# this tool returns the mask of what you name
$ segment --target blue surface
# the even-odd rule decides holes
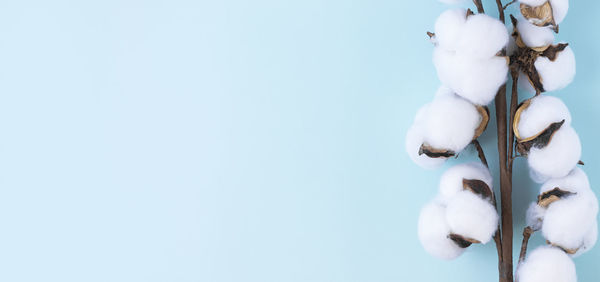
[[[493,244],[473,248],[457,260],[445,263],[424,253],[416,237],[416,223],[420,207],[435,195],[440,171],[425,171],[411,163],[404,151],[404,136],[418,107],[431,99],[439,84],[431,60],[432,47],[425,35],[445,6],[435,1],[346,1],[338,0],[268,1],[7,1],[0,3],[0,225],[0,281],[351,281],[496,281],[496,256]],[[598,140],[600,41],[589,28],[597,26],[599,1],[573,1],[559,38],[570,42],[576,54],[578,74],[573,84],[556,94],[568,103],[583,143],[585,167],[595,188],[600,187]],[[524,160],[516,160],[515,184],[515,250],[519,245],[525,207],[538,189],[527,179]],[[580,281],[597,281],[600,276],[600,246],[576,260]],[[496,172],[494,125],[481,137]],[[465,152],[456,163],[475,158],[474,152]],[[494,2],[485,0],[487,9],[496,15]],[[539,234],[532,244],[542,243]]]

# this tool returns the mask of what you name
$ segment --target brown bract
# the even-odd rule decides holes
[[[476,179],[463,179],[463,189],[466,190],[470,191],[475,194],[483,198],[484,199],[492,200],[493,194],[493,192],[489,186],[483,181]]]
[[[424,154],[431,158],[448,158],[456,155],[456,154],[453,150],[439,149],[435,148],[425,143],[423,143],[419,149],[418,155],[422,155]]]
[[[545,192],[539,195],[538,196],[537,204],[541,207],[546,208],[552,203],[575,194],[577,193],[575,193],[563,190],[558,187],[556,187],[553,189]]]
[[[477,139],[485,130],[486,129],[489,122],[489,110],[487,106],[485,106],[477,105],[476,107],[481,117],[481,121],[478,127],[475,131],[474,135],[473,140]]]
[[[513,26],[513,31],[512,36],[514,37],[517,48],[516,52],[511,57],[511,70],[520,70],[526,75],[530,83],[535,89],[537,93],[545,92],[542,79],[535,66],[535,62],[540,56],[548,58],[551,61],[555,61],[559,53],[565,49],[568,45],[568,43],[562,43],[554,45],[538,46],[532,48],[525,45],[516,27],[518,22],[516,18],[511,15],[511,19]]]
[[[448,235],[448,238],[455,242],[460,248],[466,248],[470,246],[472,244],[477,244],[481,243],[481,242],[475,239],[465,237],[461,235],[452,233]]]
[[[517,152],[522,155],[527,155],[531,148],[534,147],[540,149],[546,147],[550,142],[554,134],[561,128],[565,121],[564,119],[560,122],[556,122],[551,124],[543,131],[534,138],[530,140],[524,141],[526,140],[518,141],[516,146]]]
[[[521,3],[520,7],[521,13],[529,22],[535,25],[540,26],[552,26],[557,32],[558,27],[553,16],[553,10],[551,5],[549,1],[546,1],[545,3],[539,6],[534,7]]]

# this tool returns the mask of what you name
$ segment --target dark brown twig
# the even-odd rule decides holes
[[[523,237],[520,254],[519,259],[519,263],[523,261],[525,259],[527,250],[528,242],[530,237],[534,232],[534,230],[530,227],[529,226],[525,228],[523,232]]]
[[[485,13],[484,8],[482,4],[481,0],[473,0],[473,2],[475,5],[477,9],[478,13],[482,14]]]
[[[505,10],[512,4],[516,2],[517,2],[517,0],[513,0],[503,6],[502,7],[503,10]]]
[[[506,92],[506,83],[499,89],[495,99],[498,145],[500,173],[501,223],[502,228],[501,232],[502,246],[502,260],[500,270],[500,282],[513,282],[512,248],[513,232],[512,207],[512,182],[511,175],[508,170],[507,153],[507,115]]]
[[[501,0],[496,0],[498,10],[499,14],[499,18],[502,23],[505,23],[505,16],[504,11],[505,7],[502,6]],[[508,3],[507,5],[509,5]]]
[[[489,167],[488,164],[487,160],[485,156],[485,154],[478,140],[473,140],[472,143],[475,147],[478,153],[478,156],[482,163],[487,167]]]

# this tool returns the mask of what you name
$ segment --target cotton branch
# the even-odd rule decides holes
[[[474,3],[477,9],[478,13],[482,14],[485,13],[484,8],[482,4],[481,0],[473,0]]]
[[[525,260],[528,244],[528,242],[530,237],[534,232],[534,231],[531,227],[527,226],[524,230],[523,233],[523,237],[520,254],[519,258],[519,262],[521,262]]]

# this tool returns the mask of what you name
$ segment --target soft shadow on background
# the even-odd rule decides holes
[[[431,59],[432,47],[425,34],[446,6],[433,0],[415,1],[268,1],[110,1],[16,1],[0,3],[0,163],[2,171],[0,179],[0,281],[17,281],[491,281],[498,279],[494,245],[474,247],[456,261],[446,262],[427,256],[417,241],[416,224],[420,207],[435,195],[438,179],[443,170],[425,171],[411,163],[404,151],[404,135],[418,107],[430,101],[439,84]],[[570,43],[577,57],[577,78],[568,88],[556,93],[569,106],[584,147],[584,168],[600,194],[598,131],[600,41],[590,28],[596,26],[600,3],[593,1],[571,1],[571,8],[558,37]],[[525,163],[518,159],[515,170],[515,248],[519,248],[525,208],[538,189],[528,178]],[[599,246],[576,260],[580,281],[598,281]],[[494,125],[481,137],[495,173],[497,166]],[[471,150],[450,165],[476,158]],[[496,15],[494,2],[485,0],[487,10]],[[532,246],[543,243],[537,234]]]

